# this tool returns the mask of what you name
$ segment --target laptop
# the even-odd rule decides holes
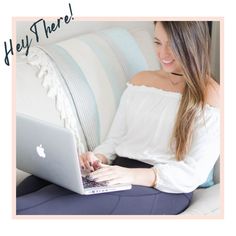
[[[132,185],[128,184],[113,185],[107,185],[106,182],[99,183],[91,180],[86,175],[82,175],[75,140],[73,134],[67,129],[32,117],[24,114],[17,113],[16,118],[16,162],[17,168],[70,190],[77,193],[85,195],[116,191],[126,190],[131,189]]]

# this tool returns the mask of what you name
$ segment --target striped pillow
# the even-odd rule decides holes
[[[144,70],[156,70],[160,67],[155,56],[154,49],[150,34],[143,29],[132,31],[132,32],[120,27],[116,27],[83,35],[63,41],[40,47],[50,58],[61,75],[61,81],[71,100],[76,111],[77,120],[86,140],[87,150],[92,150],[105,139],[119,103],[120,97],[126,85],[126,82],[135,74]]]

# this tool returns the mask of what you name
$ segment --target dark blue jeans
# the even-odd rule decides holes
[[[55,185],[32,176],[31,176],[26,179],[18,186],[17,191],[18,195],[17,200],[17,215],[175,215],[180,213],[188,207],[192,197],[192,193],[187,193],[175,194],[162,192],[156,189],[147,187],[133,185],[132,189],[130,190],[92,195],[80,195]],[[151,165],[141,162],[121,157],[117,157],[113,163],[113,165],[118,165],[130,168],[148,168],[152,167]]]

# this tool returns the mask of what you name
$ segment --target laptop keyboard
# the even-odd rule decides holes
[[[98,182],[100,183],[90,180],[88,176],[84,176],[86,177],[82,177],[82,181],[83,181],[84,188],[88,188],[97,187],[107,186],[107,184],[104,180],[104,182]]]

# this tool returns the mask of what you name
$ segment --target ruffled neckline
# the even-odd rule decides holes
[[[175,92],[162,89],[154,87],[143,85],[135,85],[128,82],[127,81],[127,86],[143,90],[151,90],[156,92],[161,93],[165,95],[171,96],[179,98],[183,97],[182,96],[182,94],[178,92]]]
[[[166,95],[171,97],[175,97],[179,99],[183,98],[182,97],[182,93],[178,92],[171,91],[158,88],[144,85],[135,85],[128,82],[126,83],[128,87],[131,87],[137,89],[144,90],[148,90],[156,92],[160,94]],[[205,107],[205,109],[218,112],[220,111],[220,108],[212,106],[208,104],[206,104]]]

